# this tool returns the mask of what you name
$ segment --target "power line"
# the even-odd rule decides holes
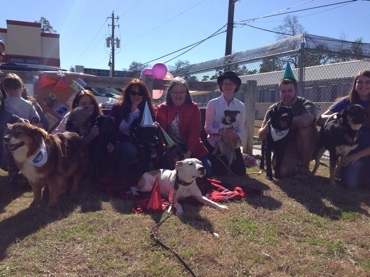
[[[85,50],[82,55],[81,54],[77,60],[76,60],[74,64],[76,65],[82,58],[83,57],[87,56],[89,52],[91,52],[92,49],[88,51],[87,51],[94,41],[105,25],[107,21],[107,19],[106,19],[99,30],[91,41],[85,49]],[[95,47],[97,45],[96,43]]]
[[[170,22],[177,18],[181,15],[182,15],[191,9],[192,9],[196,6],[197,6],[202,2],[204,2],[204,0],[202,0],[197,3],[181,12],[173,17],[160,24],[156,26],[139,36],[133,39],[132,40],[122,44],[123,46],[131,43],[137,40],[150,33],[164,25],[165,25]]]
[[[260,19],[277,16],[293,13],[298,12],[315,9],[320,8],[337,5],[353,2],[358,1],[356,0],[347,0],[349,1],[344,1],[330,4],[317,6],[315,7],[308,8],[297,10],[287,12],[276,14],[272,14],[256,18],[249,19],[240,21],[241,22],[247,22],[254,21]]]
[[[356,1],[357,0],[349,0],[335,3],[308,8],[291,11],[282,13],[279,11],[289,10],[300,5],[307,4],[308,2],[312,2],[314,0],[310,0],[303,2],[296,5],[292,6],[286,8],[272,13],[261,17],[244,20],[237,22],[233,23],[236,24],[245,25],[254,28],[274,33],[280,33],[274,31],[256,27],[242,22],[246,22],[255,21],[260,19],[267,18],[277,16],[309,10],[327,7],[337,5],[344,4]],[[164,57],[166,57],[183,50],[188,48],[192,47],[186,51],[167,61],[166,62],[166,63],[188,52],[196,47],[205,41],[216,35],[222,34],[220,33],[216,34],[219,30],[215,32],[213,36],[212,35],[205,39],[175,51],[160,57],[152,60],[144,64],[146,64],[158,60]],[[221,29],[225,27],[227,25],[224,25]],[[283,34],[286,35],[288,34]]]
[[[191,48],[175,57],[165,62],[166,63],[188,52],[205,41],[213,37],[225,32],[227,31],[224,31],[220,32],[224,27],[225,29],[226,24],[219,29],[215,32],[206,38],[192,44],[170,53],[157,58],[149,61],[143,64],[148,64],[155,61],[171,55],[178,52],[188,48],[191,47]]]

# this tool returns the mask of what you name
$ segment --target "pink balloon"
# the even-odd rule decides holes
[[[146,69],[142,70],[141,74],[144,75],[153,75],[153,70],[150,68],[144,68]]]
[[[174,76],[169,72],[167,72],[167,73],[163,79],[164,80],[173,80],[174,78]]]
[[[163,95],[163,90],[153,90],[153,93],[152,98],[155,100],[161,98]]]
[[[158,63],[154,65],[152,69],[153,71],[153,77],[156,79],[162,80],[166,75],[167,73],[167,68],[165,64],[161,63]]]

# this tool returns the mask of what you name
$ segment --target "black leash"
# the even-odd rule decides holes
[[[186,263],[178,254],[169,247],[166,245],[156,236],[155,231],[155,230],[159,228],[160,224],[161,226],[163,222],[169,218],[171,214],[172,204],[170,204],[165,217],[151,229],[150,236],[151,239],[157,244],[158,244],[167,250],[168,250],[173,254],[176,256],[176,257],[184,266],[189,272],[192,276],[196,277],[196,276],[189,266]]]
[[[237,176],[231,169],[224,161],[220,156],[214,155],[224,166],[227,170],[232,176]]]

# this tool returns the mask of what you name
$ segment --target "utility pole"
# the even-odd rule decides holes
[[[226,41],[225,56],[230,55],[232,52],[232,40],[233,36],[234,18],[234,8],[236,0],[229,0],[228,13],[227,33],[226,37]]]
[[[112,27],[112,35],[106,39],[106,44],[108,48],[111,47],[111,52],[112,60],[109,61],[110,69],[110,77],[114,77],[115,75],[115,45],[118,49],[120,46],[120,40],[117,38],[115,38],[114,31],[116,26],[120,27],[118,26],[120,25],[115,25],[114,21],[119,19],[118,15],[115,19],[114,14],[114,10],[111,17],[108,17],[108,19],[111,18],[112,22],[112,23],[110,26],[109,24],[107,25]]]

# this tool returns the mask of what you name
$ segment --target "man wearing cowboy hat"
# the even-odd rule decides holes
[[[207,105],[206,111],[205,130],[207,134],[208,145],[213,172],[219,175],[228,175],[229,170],[236,175],[240,175],[241,176],[246,174],[246,168],[243,159],[240,147],[243,143],[244,137],[244,127],[246,112],[244,104],[233,96],[241,86],[241,80],[233,71],[227,71],[217,78],[217,83],[222,94],[217,98],[210,100]],[[223,162],[213,154],[217,141],[222,138],[235,141],[235,158],[231,164],[230,168],[225,167],[225,161]],[[225,119],[225,112],[236,114],[233,124],[226,124],[222,121]]]
[[[289,143],[285,150],[279,171],[281,178],[293,176],[297,179],[306,179],[310,174],[309,167],[310,161],[314,158],[314,154],[317,149],[319,139],[318,132],[316,125],[316,120],[318,116],[317,107],[313,102],[302,97],[298,96],[298,89],[296,80],[288,62],[282,79],[279,84],[279,90],[281,101],[274,104],[268,109],[259,132],[259,139],[264,140],[269,132],[268,124],[270,120],[269,115],[269,111],[280,105],[291,107],[293,112],[293,120],[289,131],[293,137],[293,142]]]

